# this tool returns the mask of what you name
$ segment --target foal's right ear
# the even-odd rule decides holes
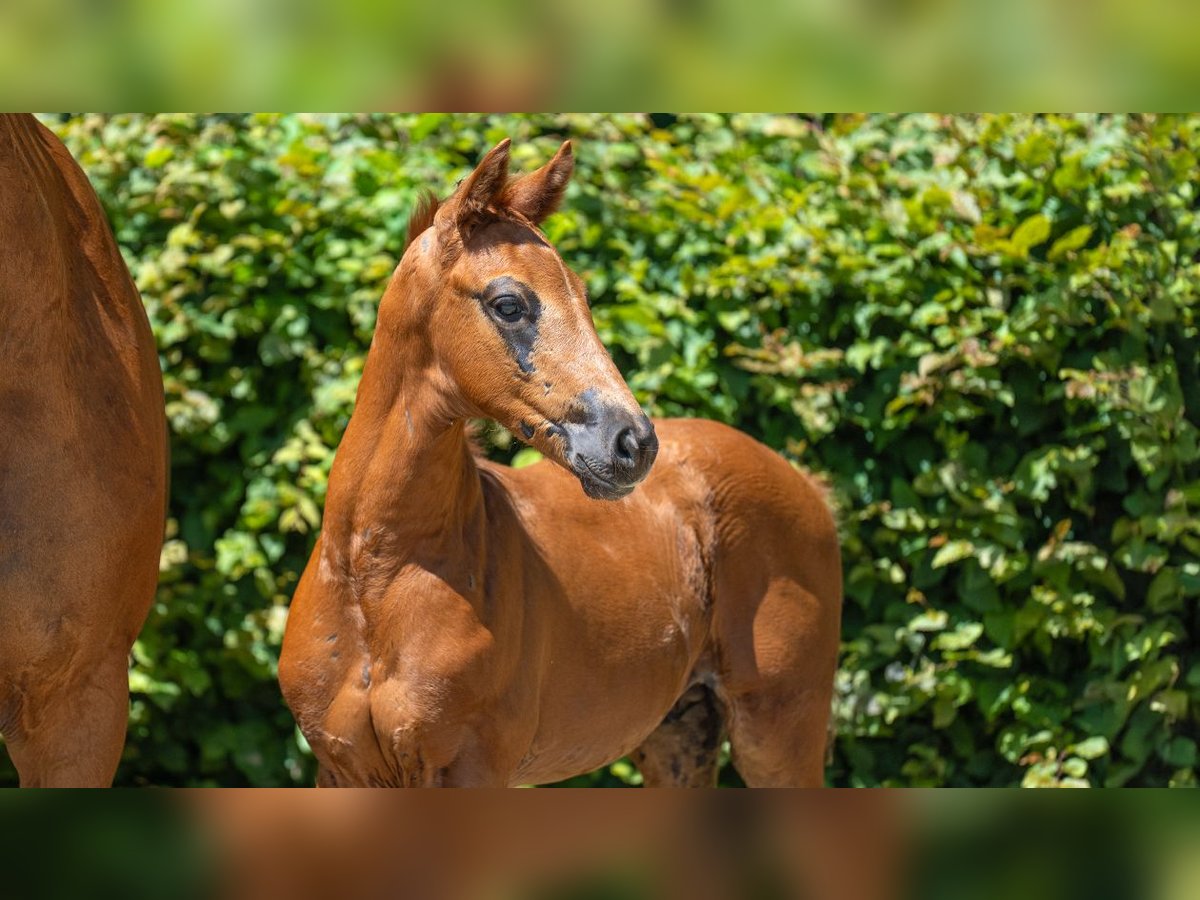
[[[507,183],[510,141],[507,137],[490,150],[471,173],[462,181],[453,195],[439,210],[435,218],[439,231],[439,236],[445,239],[453,236],[453,232],[463,232],[482,217],[489,206],[493,206]]]
[[[505,191],[503,203],[535,224],[539,224],[556,209],[562,199],[574,169],[574,160],[570,140],[563,143],[553,158],[539,169],[509,184]]]

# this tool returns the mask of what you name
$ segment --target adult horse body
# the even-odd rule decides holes
[[[162,383],[153,337],[138,293],[121,258],[101,206],[86,177],[54,135],[30,116],[0,116],[0,728],[23,785],[105,785],[111,782],[123,747],[128,711],[128,653],[149,609],[156,586],[166,492],[166,438]]]
[[[320,764],[320,785],[506,785],[545,782],[583,773],[631,752],[650,785],[713,785],[721,736],[728,733],[739,773],[751,785],[820,785],[840,621],[841,579],[837,532],[820,490],[772,451],[722,424],[691,420],[648,422],[594,332],[583,286],[535,227],[558,204],[573,166],[569,143],[544,168],[509,182],[507,140],[491,151],[444,205],[420,208],[410,226],[409,245],[380,304],[378,322],[353,414],[331,472],[323,530],[293,600],[279,668],[284,695]],[[474,458],[464,424],[471,415],[496,418],[550,459],[517,471]]]

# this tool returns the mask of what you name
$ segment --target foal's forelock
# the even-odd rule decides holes
[[[404,251],[408,250],[414,241],[434,225],[437,213],[444,203],[432,191],[424,190],[420,195],[408,221]],[[535,223],[519,212],[505,205],[493,205],[481,209],[475,216],[476,220],[472,232],[486,225],[501,222],[508,222],[527,228],[543,244],[552,249],[553,247]],[[470,232],[456,234],[456,239],[441,247],[440,252],[443,264],[448,266],[455,260]]]

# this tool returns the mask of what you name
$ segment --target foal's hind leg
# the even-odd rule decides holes
[[[754,627],[744,627],[739,636],[740,648],[727,647],[728,655],[740,661],[722,685],[722,697],[726,701],[733,763],[748,787],[822,787],[831,710],[833,674],[836,660],[838,629],[835,606],[819,603],[816,597],[791,580],[778,580],[768,590],[754,611]]]
[[[731,701],[730,732],[733,765],[748,787],[821,787],[824,782],[824,769],[830,710],[829,697],[815,694],[797,694],[789,689],[769,688]]]
[[[698,683],[683,694],[658,727],[630,756],[643,776],[644,785],[648,787],[714,787],[718,772],[718,752],[722,736],[722,718],[718,700],[708,687]]]

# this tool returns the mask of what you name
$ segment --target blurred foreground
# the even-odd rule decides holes
[[[883,3],[873,0],[758,3],[752,15],[728,0],[555,4],[528,2],[415,5],[352,0],[338,4],[303,2],[283,7],[256,0],[247,3],[87,4],[72,0],[14,1],[0,6],[0,83],[20,105],[69,108],[242,107],[488,109],[656,107],[765,108],[820,106],[827,108],[1053,108],[1190,107],[1187,91],[1200,67],[1193,40],[1200,16],[1197,7],[1163,0],[1079,2],[956,2]]]
[[[195,898],[304,900],[309,897],[531,900],[639,900],[643,898],[838,898],[869,900],[913,897],[1048,900],[1140,898],[1184,900],[1200,892],[1200,816],[1184,795],[1065,796],[1056,804],[1017,794],[779,792],[755,795],[615,792],[586,795],[569,791],[397,793],[371,792],[224,792],[158,794],[90,796],[7,794],[0,799],[7,897]]]

